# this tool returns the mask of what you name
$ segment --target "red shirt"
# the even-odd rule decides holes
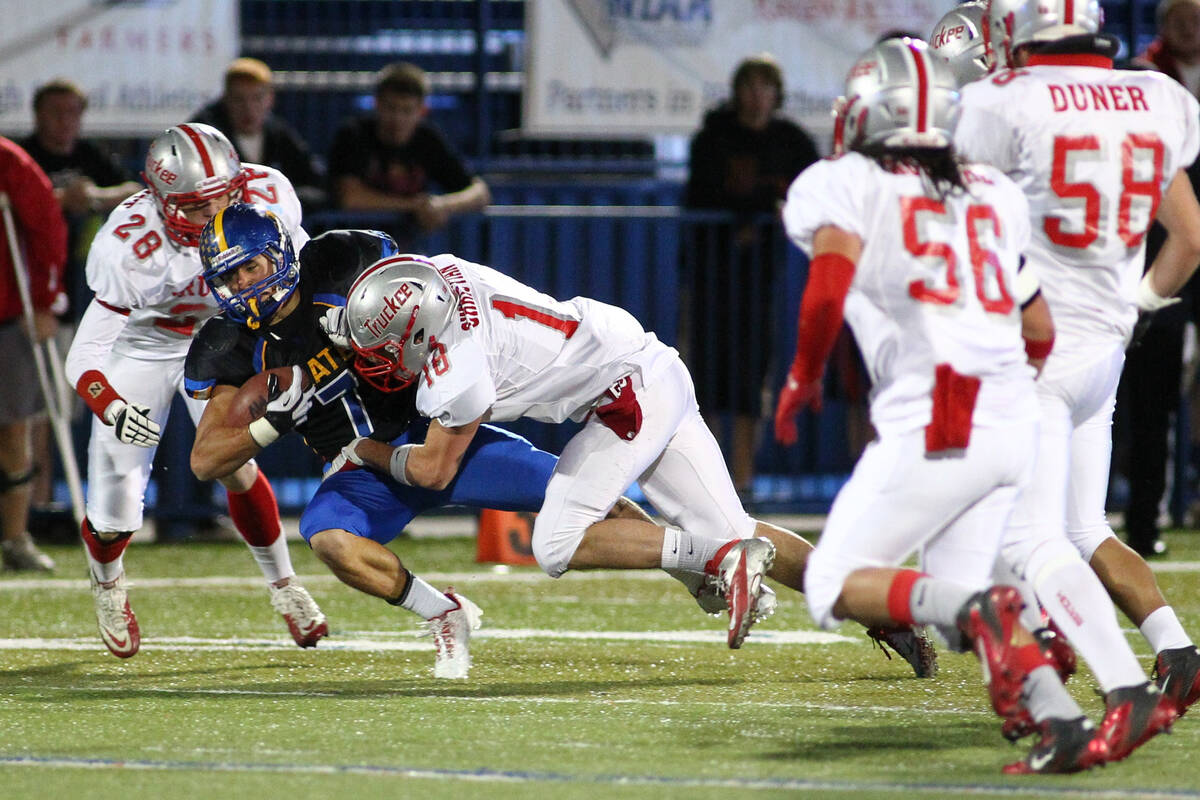
[[[0,137],[0,192],[8,194],[19,240],[18,246],[23,250],[28,274],[31,297],[35,310],[47,310],[62,290],[63,271],[67,256],[67,227],[49,178],[26,151],[7,138]],[[5,226],[0,225],[0,323],[22,316],[22,309]]]

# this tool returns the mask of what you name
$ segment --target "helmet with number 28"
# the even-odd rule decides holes
[[[351,343],[356,353],[355,371],[370,384],[385,391],[397,391],[409,385],[419,376],[437,338],[449,325],[459,298],[432,262],[420,256],[405,254],[383,259],[370,267],[354,282],[347,294],[346,317]]]
[[[986,0],[972,0],[955,7],[944,15],[933,28],[929,42],[929,52],[947,63],[960,86],[979,79],[988,74],[989,70],[984,32]]]
[[[1025,44],[1053,42],[1069,37],[1101,33],[1103,13],[1099,0],[988,0],[984,31],[990,65],[993,70],[1015,67],[1014,55],[1018,47]]]
[[[277,216],[265,208],[245,203],[237,203],[221,210],[205,225],[200,236],[199,245],[204,279],[226,316],[255,328],[272,315],[295,291],[299,282],[299,265],[290,236]],[[242,286],[242,270],[259,255],[265,257],[271,270]]]
[[[225,135],[212,126],[198,123],[186,123],[169,128],[153,140],[148,149],[142,178],[157,199],[168,235],[173,241],[186,246],[198,246],[202,225],[191,221],[185,215],[186,207],[200,204],[228,194],[231,203],[239,201],[247,178],[235,149]]]
[[[926,42],[907,38],[886,40],[874,46],[856,61],[847,78],[843,95],[835,104],[835,151],[873,146],[889,148],[944,148],[950,146],[959,111],[957,83],[945,62],[931,56]]]

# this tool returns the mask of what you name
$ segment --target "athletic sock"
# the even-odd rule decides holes
[[[264,473],[260,469],[251,487],[244,492],[234,492],[227,489],[227,500],[231,518],[235,527],[246,543],[252,547],[265,547],[273,544],[283,531],[276,498],[272,488]]]
[[[1193,642],[1184,630],[1171,606],[1163,606],[1150,613],[1142,622],[1140,630],[1156,654],[1168,649],[1173,649],[1192,646]]]
[[[1043,663],[1028,674],[1023,683],[1021,693],[1022,701],[1035,721],[1040,722],[1050,718],[1065,719],[1074,719],[1084,715],[1082,709],[1067,691],[1053,668]]]
[[[109,541],[103,541],[94,533],[86,517],[81,524],[81,536],[85,544],[89,566],[92,574],[98,582],[105,583],[113,581],[123,573],[123,553],[132,538],[132,533],[124,533]]]
[[[438,590],[421,578],[409,572],[406,587],[398,602],[400,606],[411,611],[426,620],[431,619],[456,608],[456,603],[448,595]]]
[[[925,624],[955,627],[958,612],[975,593],[971,589],[912,570],[900,570],[893,580],[888,593],[889,612],[895,622],[902,625]]]
[[[270,545],[264,546],[248,545],[249,549],[268,583],[274,584],[283,579],[294,576],[295,572],[290,560],[290,556],[285,536],[277,535],[274,541]]]
[[[662,568],[670,570],[676,569],[692,572],[703,572],[708,562],[712,560],[723,546],[730,543],[693,534],[687,531],[670,527],[664,527],[661,563]]]

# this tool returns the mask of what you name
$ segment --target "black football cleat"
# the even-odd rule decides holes
[[[1159,653],[1156,659],[1153,677],[1163,694],[1174,702],[1178,716],[1182,716],[1190,706],[1200,698],[1200,649],[1194,646],[1168,649]]]
[[[938,669],[937,652],[931,639],[922,627],[898,626],[876,626],[867,629],[866,633],[879,647],[888,659],[892,658],[889,647],[908,662],[917,678],[930,678],[936,676]]]
[[[1095,726],[1087,717],[1082,716],[1074,719],[1049,719],[1037,725],[1037,730],[1042,736],[1023,760],[1003,767],[1004,774],[1064,774],[1082,771],[1105,763],[1108,756],[1108,745]]]
[[[1177,715],[1175,702],[1160,691],[1157,686],[1147,682],[1136,686],[1115,689],[1106,695],[1106,714],[1100,726],[1100,733],[1108,745],[1108,761],[1120,761],[1156,734],[1169,730]]]

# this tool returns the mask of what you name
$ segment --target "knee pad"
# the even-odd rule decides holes
[[[1079,552],[1064,536],[1053,536],[1020,540],[1015,542],[1005,541],[1002,547],[1003,558],[1008,561],[1012,570],[1026,581],[1036,592],[1044,576],[1052,573],[1062,567],[1083,562]]]
[[[30,483],[34,478],[37,473],[37,466],[32,466],[24,472],[15,475],[0,471],[0,494],[6,493],[13,490]]]
[[[1107,524],[1103,523],[1078,530],[1067,530],[1067,537],[1080,554],[1084,562],[1089,562],[1097,549],[1109,538],[1116,538],[1112,530]]]
[[[567,571],[570,562],[586,531],[581,530],[574,532],[555,530],[552,522],[543,514],[535,518],[531,540],[531,548],[536,561],[546,574],[553,578],[559,577]]]

